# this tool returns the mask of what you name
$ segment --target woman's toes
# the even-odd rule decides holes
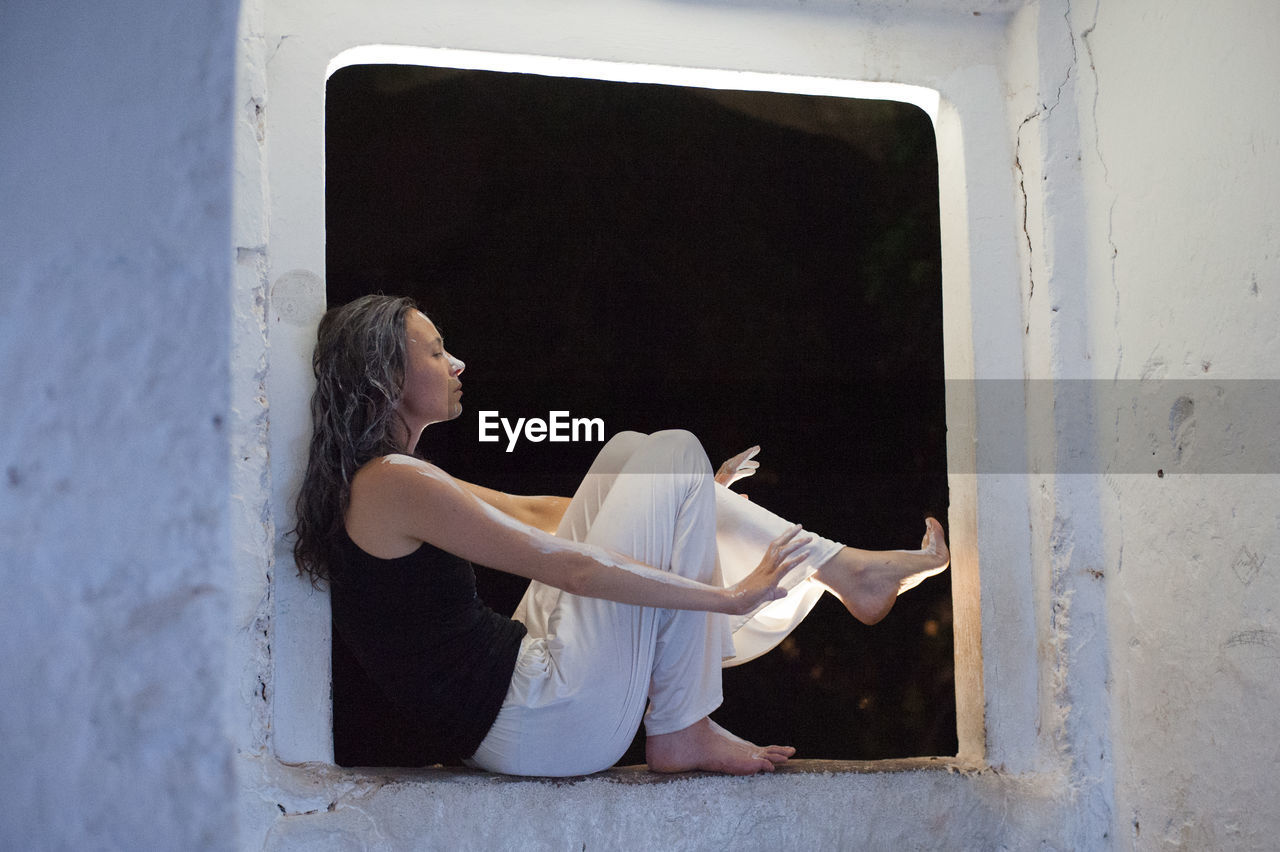
[[[795,754],[795,749],[790,747],[770,746],[765,751],[764,756],[773,764],[782,764]]]

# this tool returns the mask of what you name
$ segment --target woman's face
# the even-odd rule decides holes
[[[430,424],[455,418],[461,414],[461,383],[458,378],[466,365],[445,351],[441,336],[432,322],[419,311],[410,311],[406,318],[407,347],[404,387],[397,409],[414,431]]]

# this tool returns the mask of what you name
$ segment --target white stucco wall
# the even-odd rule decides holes
[[[1275,446],[1280,349],[1274,327],[1280,314],[1280,228],[1274,200],[1280,192],[1280,122],[1272,105],[1280,88],[1280,58],[1273,45],[1280,28],[1280,6],[1243,0],[1226,4],[1102,3],[1093,32],[1084,41],[1097,76],[1076,95],[1085,136],[1087,290],[1073,301],[1080,316],[1062,361],[1093,365],[1093,375],[1162,382],[1190,395],[1195,412],[1160,410],[1162,451],[1181,443],[1184,458],[1161,478],[1149,471],[1116,473],[1095,484],[1102,535],[1087,546],[1105,578],[1118,834],[1138,848],[1275,849],[1280,825],[1275,809],[1280,695],[1280,512]],[[1248,432],[1248,417],[1269,432],[1269,452],[1260,452],[1260,439],[1247,441],[1251,475],[1219,475],[1225,439]]]
[[[238,4],[214,0],[180,6],[159,0],[121,4],[5,2],[0,9],[0,303],[0,633],[6,657],[0,667],[0,847],[8,849],[210,849],[235,847],[235,778],[229,726],[231,681],[226,677],[232,586],[230,534],[229,290],[232,182],[230,116]]]
[[[0,844],[6,848],[562,848],[1273,848],[1280,822],[1272,806],[1280,650],[1275,453],[1258,449],[1258,425],[1276,421],[1262,382],[1242,401],[1240,380],[1276,380],[1277,226],[1270,200],[1280,193],[1280,121],[1270,107],[1280,75],[1273,41],[1280,13],[1269,0],[1211,4],[1146,0],[723,2],[441,0],[437,3],[246,0],[235,38],[236,4],[209,0],[194,10],[140,0],[107,10],[86,2],[58,13],[0,5],[0,64],[10,82],[0,96],[0,345],[3,349],[0,630],[10,651],[3,684]],[[305,356],[323,284],[323,81],[328,64],[346,48],[376,42],[910,84],[936,91],[943,234],[950,444],[962,760],[864,766],[819,764],[764,779],[692,778],[645,784],[632,772],[558,785],[435,772],[356,773],[327,766],[323,606],[294,580],[281,540],[307,390]],[[1026,409],[967,393],[967,379],[1036,379]],[[1013,451],[1026,465],[974,476],[974,462]],[[1135,421],[1152,463],[1115,437]],[[1163,397],[1174,380],[1194,380],[1190,406]],[[1257,474],[1221,474],[1243,454]]]

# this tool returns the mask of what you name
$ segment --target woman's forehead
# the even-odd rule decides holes
[[[411,338],[421,336],[427,340],[432,340],[440,336],[433,322],[424,314],[416,309],[409,312],[406,317],[406,328]]]

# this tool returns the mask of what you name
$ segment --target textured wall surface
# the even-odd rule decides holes
[[[1273,409],[1230,404],[1239,386],[1212,381],[1273,378],[1267,283],[1276,277],[1275,228],[1264,207],[1277,186],[1277,122],[1261,105],[1278,75],[1263,34],[1275,31],[1275,13],[1259,2],[1205,9],[1148,2],[937,4],[644,4],[513,6],[496,0],[483,6],[441,3],[426,17],[391,3],[357,19],[336,4],[322,25],[287,1],[267,4],[261,44],[273,52],[267,73],[269,141],[294,155],[267,168],[273,206],[269,278],[290,297],[279,323],[308,309],[295,270],[322,277],[319,69],[350,46],[376,42],[880,80],[929,87],[939,91],[938,130],[949,378],[978,380],[976,400],[959,393],[947,405],[955,468],[952,508],[962,742],[995,769],[979,775],[930,769],[855,776],[798,773],[746,782],[709,778],[633,786],[608,777],[570,784],[505,783],[429,773],[386,779],[318,767],[287,770],[254,757],[245,799],[274,848],[298,848],[323,842],[432,848],[460,840],[458,824],[477,831],[478,846],[524,832],[540,841],[628,846],[668,829],[651,812],[678,812],[690,795],[715,804],[684,815],[671,841],[690,848],[719,848],[745,819],[734,804],[741,789],[787,804],[777,838],[748,832],[747,848],[803,837],[816,844],[1081,848],[1261,846],[1277,826],[1261,800],[1275,727],[1263,710],[1275,701],[1276,593],[1265,555],[1276,547],[1274,476],[1226,476],[1214,470],[1242,469],[1230,442],[1253,443]],[[319,603],[280,578],[275,587],[276,651],[261,664],[279,686],[271,735],[278,754],[311,761],[326,748],[321,702],[326,672],[312,650],[326,629]],[[272,395],[273,462],[289,455],[301,405],[290,381]],[[1012,404],[982,398],[989,379],[1030,380]],[[275,356],[306,338],[267,322]],[[1166,378],[1209,381],[1172,397]],[[993,476],[989,461],[1011,453],[1014,465]],[[1219,785],[1192,784],[1211,765]],[[494,796],[504,817],[483,819]],[[287,464],[271,484],[278,504]],[[1249,759],[1223,762],[1221,745]]]
[[[228,735],[227,618],[230,607],[228,352],[232,143],[230,116],[238,3],[213,0],[192,5],[136,0],[127,4],[0,5],[0,63],[7,81],[0,96],[0,442],[4,471],[0,484],[0,628],[7,657],[0,669],[0,738],[6,749],[0,765],[0,847],[9,848],[229,848],[235,819],[234,763]]]
[[[310,767],[295,769],[276,766],[253,779],[263,798],[243,815],[269,850],[371,850],[612,849],[616,850],[1034,848],[1042,837],[1055,837],[1066,806],[1061,779],[1046,777],[1012,779],[997,773],[927,768],[930,758],[859,764],[831,764],[838,772],[810,768],[751,778],[729,778],[700,775],[664,779],[640,769],[622,769],[584,779],[515,781],[481,773],[429,770],[364,773]]]
[[[0,62],[10,83],[0,95],[0,391],[0,571],[0,632],[4,638],[0,842],[6,848],[456,849],[520,844],[552,848],[1272,848],[1280,823],[1273,806],[1280,648],[1275,457],[1252,446],[1280,360],[1274,328],[1280,259],[1272,199],[1280,192],[1280,121],[1270,108],[1280,64],[1267,42],[1280,28],[1280,11],[1264,0],[1215,5],[1150,0],[812,3],[476,2],[376,3],[353,15],[344,2],[205,2],[192,9],[138,0],[106,11],[84,2],[58,12],[0,5]],[[1049,397],[992,411],[988,403],[949,399],[948,426],[979,462],[990,446],[1025,448],[1025,470],[952,479],[959,633],[965,760],[805,767],[767,778],[659,780],[629,770],[575,782],[510,781],[472,773],[343,771],[322,763],[326,718],[323,604],[293,581],[281,544],[306,386],[305,343],[321,300],[323,267],[323,70],[345,48],[376,39],[410,44],[893,81],[936,89],[949,377],[1046,380]],[[1134,419],[1147,460],[1119,440],[1117,424]],[[1238,458],[1253,459],[1252,475],[1223,473]]]
[[[1041,68],[1035,92],[1014,92],[1022,117],[1014,139],[1025,213],[1023,298],[1028,376],[1059,382],[1033,421],[1035,434],[1052,436],[1033,463],[1033,551],[1045,566],[1037,581],[1041,640],[1042,719],[1076,786],[1100,793],[1080,800],[1103,821],[1110,809],[1111,841],[1120,848],[1272,849],[1280,826],[1272,804],[1280,665],[1280,585],[1272,565],[1277,549],[1277,394],[1276,283],[1280,276],[1280,238],[1271,200],[1280,188],[1280,122],[1266,104],[1280,79],[1280,60],[1268,42],[1280,28],[1280,10],[1268,3],[1103,2],[1042,7],[1036,29]]]
[[[1274,199],[1280,191],[1280,122],[1270,104],[1280,83],[1280,55],[1274,50],[1280,7],[1262,0],[1211,7],[1189,3],[1103,3],[1084,45],[1096,70],[1096,84],[1078,104],[1088,129],[1089,293],[1097,315],[1080,341],[1099,373],[1166,389],[1163,409],[1152,412],[1153,447],[1164,458],[1163,473],[1117,469],[1098,489],[1105,541],[1096,567],[1106,574],[1116,778],[1116,832],[1138,848],[1274,849],[1280,824],[1275,808],[1274,765],[1280,753],[1276,707],[1280,705],[1280,469],[1249,432],[1261,425],[1274,443],[1280,343],[1274,331],[1280,311],[1280,230]]]

